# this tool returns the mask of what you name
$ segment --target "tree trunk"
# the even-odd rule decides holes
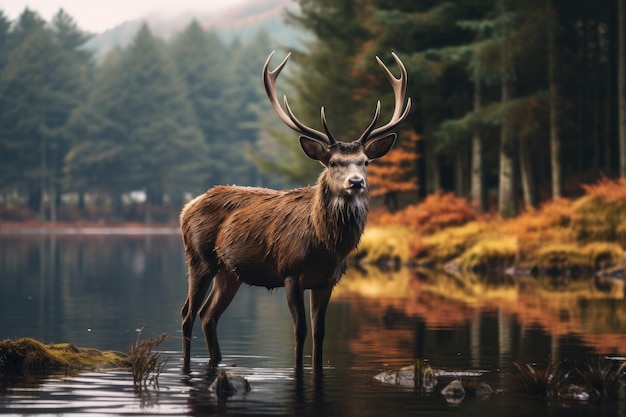
[[[58,195],[57,183],[57,179],[56,146],[52,146],[49,176],[49,194],[50,216],[50,220],[53,224],[57,222],[57,210],[59,206],[60,195]]]
[[[473,132],[472,141],[471,182],[471,198],[477,209],[482,212],[487,208],[484,200],[483,181],[482,150],[482,142],[478,128]],[[473,110],[475,113],[481,110],[482,90],[479,71],[474,74]]]
[[[511,216],[515,214],[514,187],[514,175],[512,154],[513,136],[513,132],[510,125],[510,121],[504,120],[501,126],[500,145],[499,158],[500,162],[499,171],[499,182],[498,209],[499,213],[504,216]],[[511,84],[506,80],[502,82],[501,91],[501,99],[502,105],[510,100],[511,92]]]
[[[552,14],[548,29],[548,71],[549,91],[550,109],[549,113],[550,135],[550,151],[552,192],[553,200],[562,196],[561,181],[561,150],[559,119],[558,115],[560,108],[557,67],[556,30],[556,15],[552,0],[549,0],[549,8]]]
[[[37,214],[40,212],[42,204],[43,204],[42,199],[42,193],[39,185],[32,187],[28,192],[28,206],[32,211],[33,213]]]
[[[463,150],[458,150],[455,157],[456,161],[454,169],[455,173],[455,195],[461,199],[465,194],[465,188],[464,179],[466,178],[465,173],[465,163],[464,159],[465,153]]]
[[[523,192],[524,202],[526,208],[534,207],[536,203],[535,196],[536,195],[533,171],[533,165],[531,159],[528,141],[523,139],[519,141],[519,153],[520,163],[521,183]]]
[[[618,6],[617,22],[618,40],[618,99],[619,125],[618,129],[619,135],[620,175],[622,178],[626,178],[626,35],[625,30],[626,0],[617,0]]]
[[[40,164],[40,195],[41,193],[38,215],[40,221],[45,221],[46,219],[45,203],[46,181],[47,164],[46,159],[46,148],[45,143],[42,139],[40,152],[41,152],[40,159],[41,157]]]

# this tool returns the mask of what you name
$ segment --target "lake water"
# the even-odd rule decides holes
[[[160,347],[167,362],[159,378],[159,386],[135,391],[130,373],[124,370],[101,370],[68,375],[3,377],[0,386],[0,413],[20,415],[254,415],[295,416],[447,416],[451,415],[506,416],[548,415],[553,416],[626,416],[626,398],[597,402],[553,401],[521,395],[512,379],[513,361],[544,364],[551,360],[574,363],[596,355],[614,358],[626,355],[626,304],[623,285],[586,280],[553,282],[529,278],[503,279],[499,285],[470,281],[428,271],[381,272],[375,269],[351,270],[337,288],[329,305],[324,353],[324,375],[316,377],[308,367],[300,377],[293,373],[293,329],[283,290],[268,291],[263,288],[242,287],[217,328],[224,358],[223,369],[247,378],[253,389],[247,394],[220,400],[208,389],[214,375],[207,370],[208,355],[198,322],[194,334],[191,375],[181,373],[180,310],[186,294],[186,267],[179,236],[165,232],[148,235],[0,235],[0,339],[32,337],[44,342],[71,342],[78,346],[124,351],[140,337],[145,338],[165,333],[170,336]],[[460,404],[450,405],[437,390],[423,395],[412,389],[385,385],[373,379],[377,373],[411,364],[415,358],[427,359],[434,369],[454,372],[482,371],[480,379],[502,392],[488,399],[465,398]],[[304,350],[310,362],[310,335]]]

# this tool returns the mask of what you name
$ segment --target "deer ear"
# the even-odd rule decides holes
[[[312,159],[317,160],[323,163],[327,161],[328,159],[329,152],[324,144],[314,139],[310,138],[306,136],[300,136],[299,140],[302,148],[305,153],[308,157]]]
[[[394,144],[397,136],[396,133],[391,133],[387,135],[367,143],[365,147],[365,153],[368,158],[372,160],[379,158],[387,154]]]

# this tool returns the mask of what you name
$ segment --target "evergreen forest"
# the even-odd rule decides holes
[[[604,178],[626,178],[626,0],[469,0],[465,1],[335,0],[297,0],[298,7],[284,14],[285,23],[302,32],[304,40],[291,50],[292,56],[278,84],[279,94],[287,94],[293,111],[304,123],[321,130],[320,107],[324,105],[330,128],[340,140],[354,140],[372,120],[377,100],[382,104],[381,124],[392,115],[393,93],[374,57],[378,56],[398,75],[391,52],[402,58],[409,75],[408,95],[413,101],[410,115],[400,128],[396,149],[369,168],[373,192],[390,211],[444,190],[469,199],[479,210],[512,215],[544,202],[583,194],[582,186]],[[4,220],[36,218],[47,221],[108,218],[171,222],[185,200],[217,183],[278,187],[313,183],[321,168],[304,155],[295,134],[280,124],[267,102],[260,75],[265,58],[276,48],[272,69],[286,56],[280,40],[263,31],[247,42],[236,39],[227,43],[194,21],[168,41],[157,37],[144,24],[127,47],[111,51],[99,62],[84,45],[89,38],[62,9],[49,23],[27,8],[13,23],[0,14],[0,207]]]
[[[115,221],[128,220],[150,222],[174,221],[184,201],[214,185],[222,183],[271,186],[283,184],[258,170],[248,154],[248,146],[263,148],[259,144],[260,120],[269,108],[261,80],[261,69],[271,49],[269,35],[263,31],[247,42],[224,43],[217,34],[193,22],[169,41],[156,37],[145,23],[128,46],[111,51],[100,61],[84,46],[91,36],[80,29],[72,17],[61,9],[49,23],[27,8],[14,23],[0,14],[0,198],[4,220],[21,221],[36,218],[42,221]]]

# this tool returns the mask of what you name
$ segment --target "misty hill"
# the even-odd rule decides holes
[[[264,29],[279,46],[297,46],[302,40],[302,35],[292,26],[285,24],[284,17],[287,10],[296,10],[297,4],[292,0],[250,0],[250,1],[218,13],[212,14],[205,12],[186,11],[177,15],[163,16],[154,14],[141,19],[124,22],[118,26],[95,36],[87,43],[87,47],[96,51],[99,56],[117,47],[123,47],[129,43],[143,23],[147,23],[154,34],[164,39],[168,40],[187,27],[190,22],[195,19],[206,29],[213,29],[221,36],[223,40],[229,42],[235,38],[245,41],[254,36],[259,30]]]

